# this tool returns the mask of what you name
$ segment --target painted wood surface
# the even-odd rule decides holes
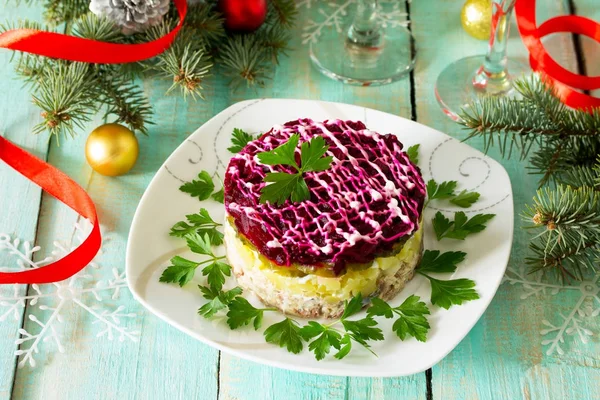
[[[600,347],[597,338],[585,346],[569,337],[565,355],[546,355],[540,334],[542,319],[557,319],[559,312],[567,313],[578,294],[574,291],[558,296],[545,295],[522,300],[522,287],[503,284],[487,312],[463,342],[433,369],[429,384],[425,373],[403,378],[375,379],[327,377],[291,372],[263,366],[221,353],[172,328],[144,310],[126,291],[118,301],[109,300],[106,304],[123,304],[127,313],[136,313],[138,317],[125,323],[141,332],[139,342],[111,341],[95,337],[100,329],[87,312],[75,304],[64,311],[65,354],[48,345],[41,348],[38,367],[15,370],[14,343],[19,327],[33,328],[31,321],[23,320],[23,314],[37,314],[39,310],[18,308],[18,319],[9,318],[0,324],[0,399],[79,399],[83,398],[264,400],[271,399],[437,399],[600,398]],[[136,205],[156,170],[181,141],[209,118],[237,101],[257,97],[302,98],[329,100],[360,105],[411,118],[460,138],[465,133],[441,114],[432,92],[435,79],[444,67],[460,57],[483,53],[487,43],[469,38],[460,27],[459,13],[462,0],[415,0],[410,5],[411,26],[417,40],[418,62],[413,76],[392,85],[375,88],[350,87],[325,79],[310,66],[306,46],[301,43],[302,24],[298,27],[290,57],[283,60],[274,77],[264,88],[232,91],[223,79],[212,79],[205,93],[207,101],[185,102],[179,95],[163,96],[170,82],[147,79],[142,84],[156,112],[148,137],[140,137],[140,159],[131,173],[119,178],[102,177],[88,168],[82,151],[87,132],[102,122],[97,118],[73,140],[48,143],[46,135],[34,136],[28,132],[39,117],[28,93],[14,77],[6,52],[0,53],[0,90],[11,95],[0,98],[0,133],[62,169],[88,190],[97,205],[107,238],[96,278],[111,278],[112,268],[123,269],[127,234]],[[5,167],[0,167],[0,232],[7,232],[50,248],[54,239],[73,239],[76,215]],[[532,197],[537,179],[524,173],[525,164],[516,160],[503,160],[513,182],[516,211]],[[576,69],[572,37],[565,35],[550,40],[553,53],[566,65]],[[526,253],[527,235],[516,229],[511,267],[520,266]],[[548,0],[540,10],[540,19],[569,12],[567,2]],[[10,20],[26,17],[39,17],[40,8],[9,5],[5,17]],[[577,12],[600,20],[595,0],[576,0]],[[598,48],[583,41],[584,54],[590,73],[597,65]],[[317,14],[323,3],[303,0],[300,21]],[[514,28],[509,45],[511,57],[525,57],[524,49]],[[481,142],[474,141],[469,143],[481,149]],[[0,257],[0,267],[8,260]],[[516,226],[522,223],[516,215]]]

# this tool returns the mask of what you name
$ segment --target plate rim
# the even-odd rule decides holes
[[[128,234],[125,259],[125,273],[127,285],[135,300],[142,304],[146,309],[163,321],[201,342],[228,354],[261,364],[292,371],[322,375],[333,376],[385,378],[415,375],[426,371],[440,362],[462,342],[480,320],[495,297],[500,287],[512,253],[512,246],[514,239],[514,196],[510,176],[502,164],[479,150],[469,145],[465,144],[480,155],[488,158],[498,166],[509,182],[507,197],[510,201],[511,216],[509,234],[509,250],[503,263],[502,272],[498,281],[494,283],[495,288],[493,294],[484,306],[478,309],[478,314],[472,325],[461,334],[456,343],[447,351],[425,367],[421,367],[409,373],[392,373],[392,369],[385,369],[375,375],[371,372],[361,373],[359,368],[351,371],[339,371],[334,368],[322,367],[310,367],[279,362],[271,358],[263,358],[232,348],[208,338],[170,319],[163,313],[155,309],[137,292],[135,283],[132,279],[130,272],[132,268],[132,237],[140,215],[140,211],[146,201],[159,173],[182,147],[202,128],[228,112],[242,110],[244,105],[266,101],[286,102],[291,101],[330,105],[345,107],[352,107],[366,111],[369,110],[399,118],[409,123],[432,130],[448,138],[458,141],[459,140],[441,131],[418,122],[398,115],[359,105],[319,100],[286,98],[256,98],[233,103],[206,121],[183,140],[170,154],[156,171],[140,199],[130,225],[130,230]],[[480,298],[479,302],[486,301]]]

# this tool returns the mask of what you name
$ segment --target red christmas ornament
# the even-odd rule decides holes
[[[266,0],[220,0],[219,5],[220,11],[224,14],[225,20],[225,26],[228,30],[249,32],[257,29],[264,23],[267,12],[267,4]]]

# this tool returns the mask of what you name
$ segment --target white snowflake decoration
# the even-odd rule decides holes
[[[309,18],[306,22],[304,27],[304,31],[301,36],[303,44],[314,43],[323,32],[324,29],[334,29],[341,34],[344,27],[344,20],[348,13],[348,7],[357,0],[347,0],[342,2],[329,1],[325,2],[315,2],[321,5],[318,11],[318,19]],[[397,0],[378,1],[378,12],[377,17],[383,27],[388,27],[408,26],[409,22],[407,19],[408,15],[403,9],[405,4]],[[313,0],[303,0],[298,3],[298,8],[303,7],[310,9],[313,5]]]
[[[560,345],[564,345],[566,335],[575,336],[584,344],[588,343],[589,337],[595,335],[591,330],[583,326],[586,320],[600,316],[600,272],[590,279],[580,282],[576,282],[572,285],[562,285],[549,283],[543,280],[541,274],[527,274],[522,267],[519,271],[509,267],[503,281],[515,285],[521,285],[524,291],[520,299],[526,299],[532,296],[538,297],[544,294],[556,295],[565,291],[580,291],[581,295],[567,315],[559,313],[561,321],[556,325],[545,319],[540,322],[548,328],[540,330],[540,335],[547,337],[541,343],[545,346],[549,346],[545,354],[549,356],[555,352],[560,355],[564,355],[564,350]]]
[[[122,289],[127,287],[124,273],[115,268],[112,271],[112,278],[100,280],[94,285],[95,277],[92,270],[98,270],[98,265],[92,262],[83,270],[71,278],[62,282],[44,285],[30,285],[29,292],[24,295],[20,293],[21,285],[10,285],[0,286],[0,323],[11,317],[18,321],[21,315],[21,310],[26,307],[36,308],[49,317],[42,319],[28,312],[27,317],[36,327],[36,331],[19,329],[19,338],[14,342],[19,346],[14,355],[21,357],[18,366],[21,368],[28,364],[31,368],[36,366],[35,355],[39,353],[41,344],[51,342],[63,354],[65,350],[58,327],[65,322],[61,313],[71,307],[78,307],[84,310],[94,318],[94,323],[102,326],[96,337],[106,336],[111,341],[115,336],[121,341],[128,339],[137,342],[139,333],[121,325],[121,319],[137,317],[136,313],[124,313],[124,305],[113,309],[102,308],[101,303],[109,297],[114,301],[118,298]],[[17,271],[41,267],[71,252],[77,245],[72,247],[57,241],[52,244],[56,247],[49,256],[40,261],[33,261],[33,255],[42,249],[38,246],[33,246],[27,241],[23,242],[6,234],[0,234],[0,253],[5,252],[15,257],[15,265],[0,267],[0,271]],[[80,243],[90,230],[75,224],[76,240]],[[94,305],[87,304],[90,299],[96,300]]]

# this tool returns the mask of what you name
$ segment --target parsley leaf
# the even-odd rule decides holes
[[[475,286],[475,282],[469,279],[443,280],[439,280],[431,277],[425,274],[422,274],[430,280],[432,290],[431,299],[431,303],[439,306],[448,310],[453,305],[460,305],[467,301],[479,299],[478,293],[473,289]]]
[[[271,311],[276,310],[267,308],[261,309],[256,308],[243,297],[237,297],[229,303],[229,310],[227,314],[227,323],[232,330],[248,324],[253,321],[253,325],[255,330],[259,329],[262,323],[264,311]]]
[[[200,290],[202,291],[205,298],[212,301],[205,304],[198,310],[198,314],[206,318],[209,318],[213,316],[218,312],[226,308],[236,296],[239,296],[242,292],[242,288],[236,287],[226,292],[220,291],[216,291],[211,288],[203,286],[199,286]]]
[[[238,153],[250,142],[254,139],[253,135],[247,133],[241,129],[235,127],[233,130],[231,141],[233,145],[227,149],[232,153]]]
[[[342,320],[347,318],[355,314],[361,310],[363,306],[363,300],[362,295],[360,292],[349,301],[346,301],[344,311],[341,317]]]
[[[212,179],[209,173],[205,171],[201,171],[198,176],[198,180],[192,180],[191,182],[187,182],[180,186],[179,190],[189,194],[193,197],[198,197],[199,200],[206,200],[210,196],[213,191],[215,187]]]
[[[346,356],[348,355],[352,348],[352,344],[350,335],[349,334],[345,334],[341,340],[340,343],[341,347],[339,351],[333,356],[337,359],[342,359]]]
[[[420,265],[416,268],[420,272],[429,273],[433,272],[438,273],[451,273],[456,271],[457,265],[465,259],[466,253],[458,251],[454,252],[451,251],[440,254],[440,250],[425,250],[422,257]]]
[[[372,317],[366,317],[357,321],[342,320],[342,324],[346,330],[350,333],[353,339],[363,345],[366,345],[367,340],[376,340],[376,341],[385,339],[381,330],[381,329],[374,327],[378,324]]]
[[[329,353],[332,346],[336,349],[340,349],[341,334],[331,327],[325,326],[314,321],[310,321],[308,324],[300,329],[300,334],[306,341],[310,341],[312,338],[317,337],[314,341],[310,342],[308,347],[310,351],[314,353],[317,360],[322,360]]]
[[[290,166],[298,170],[300,169],[295,159],[295,151],[299,141],[300,136],[297,133],[290,136],[287,142],[278,147],[266,152],[258,153],[257,156],[261,163],[267,165],[285,165]]]
[[[417,340],[423,342],[427,341],[427,334],[430,328],[427,318],[424,316],[431,314],[427,306],[424,302],[420,301],[420,297],[415,295],[411,295],[398,307],[396,309],[400,317],[393,325],[392,329],[402,341],[411,336]]]
[[[261,190],[260,203],[272,202],[279,206],[289,199],[293,202],[300,202],[310,198],[310,193],[307,185],[303,177],[303,173],[313,171],[323,171],[329,167],[333,159],[331,156],[323,157],[329,146],[327,146],[324,138],[319,136],[312,138],[310,142],[304,142],[301,146],[301,168],[297,163],[295,157],[295,152],[299,139],[299,134],[293,134],[286,143],[270,151],[261,153],[257,155],[261,163],[268,165],[285,165],[293,167],[297,172],[295,173],[281,172],[271,172],[266,174],[264,181],[268,183]]]
[[[191,261],[179,256],[175,256],[170,261],[172,265],[167,268],[162,274],[158,281],[165,283],[178,283],[182,287],[193,279],[196,269],[199,265],[199,263]]]
[[[297,322],[289,318],[285,318],[285,319],[268,327],[264,333],[265,340],[270,343],[276,344],[282,347],[286,347],[288,351],[297,354],[301,352],[303,348],[303,342],[300,333],[300,329]]]
[[[225,282],[225,276],[231,276],[231,267],[227,264],[219,261],[215,261],[203,268],[202,273],[205,276],[207,276],[207,280],[210,287],[214,290],[220,290]]]
[[[316,136],[309,142],[302,143],[301,148],[301,168],[302,172],[307,172],[312,171],[319,172],[328,169],[333,159],[333,156],[322,157],[327,151],[329,147],[326,143],[324,138],[320,136]]]
[[[460,193],[450,200],[450,202],[460,207],[464,208],[468,208],[480,198],[480,194],[476,192],[468,192],[464,190],[460,192]]]
[[[432,220],[432,225],[436,234],[436,237],[438,241],[442,239],[447,231],[452,227],[454,223],[447,218],[440,212],[438,211]]]
[[[370,316],[383,316],[388,319],[393,317],[394,313],[394,309],[385,301],[377,297],[371,299],[371,306],[367,310],[367,314]]]
[[[183,221],[178,222],[171,228],[170,235],[177,237],[184,237],[194,232],[202,236],[208,234],[211,244],[216,245],[221,245],[223,242],[223,234],[216,228],[222,224],[214,222],[205,208],[201,208],[199,213],[186,215],[187,222]]]
[[[433,219],[433,226],[437,239],[440,240],[445,237],[454,239],[463,240],[470,234],[479,232],[485,229],[486,227],[485,223],[494,217],[496,214],[478,214],[469,219],[467,217],[465,213],[461,211],[455,213],[454,221],[452,222],[441,213],[438,211]]]
[[[224,190],[222,187],[219,191],[215,192],[211,195],[211,198],[216,201],[222,204],[224,203]]]
[[[205,233],[203,237],[197,233],[192,233],[185,237],[188,248],[193,252],[198,254],[207,255],[213,255],[211,246],[211,242],[208,234]]]
[[[298,174],[290,174],[282,172],[267,173],[263,181],[273,183],[265,186],[261,191],[260,202],[265,203],[268,201],[272,202],[278,205],[282,204],[291,197],[293,199],[301,199],[291,201],[301,201],[303,195],[309,192],[306,184]],[[304,185],[300,187],[300,180]]]
[[[428,181],[426,186],[428,199],[429,201],[437,199],[445,199],[450,198],[454,196],[454,191],[457,185],[457,181],[447,181],[439,183],[432,179]]]
[[[420,297],[411,294],[400,306],[393,308],[384,301],[378,298],[373,298],[371,307],[366,312],[371,315],[383,316],[387,318],[393,318],[394,314],[400,316],[394,323],[392,329],[402,341],[411,336],[420,341],[425,342],[430,326],[425,315],[429,315],[430,312],[425,303],[420,301]]]
[[[417,145],[410,146],[406,151],[407,154],[410,160],[413,164],[418,165],[419,159],[419,150],[420,144],[415,144]]]

